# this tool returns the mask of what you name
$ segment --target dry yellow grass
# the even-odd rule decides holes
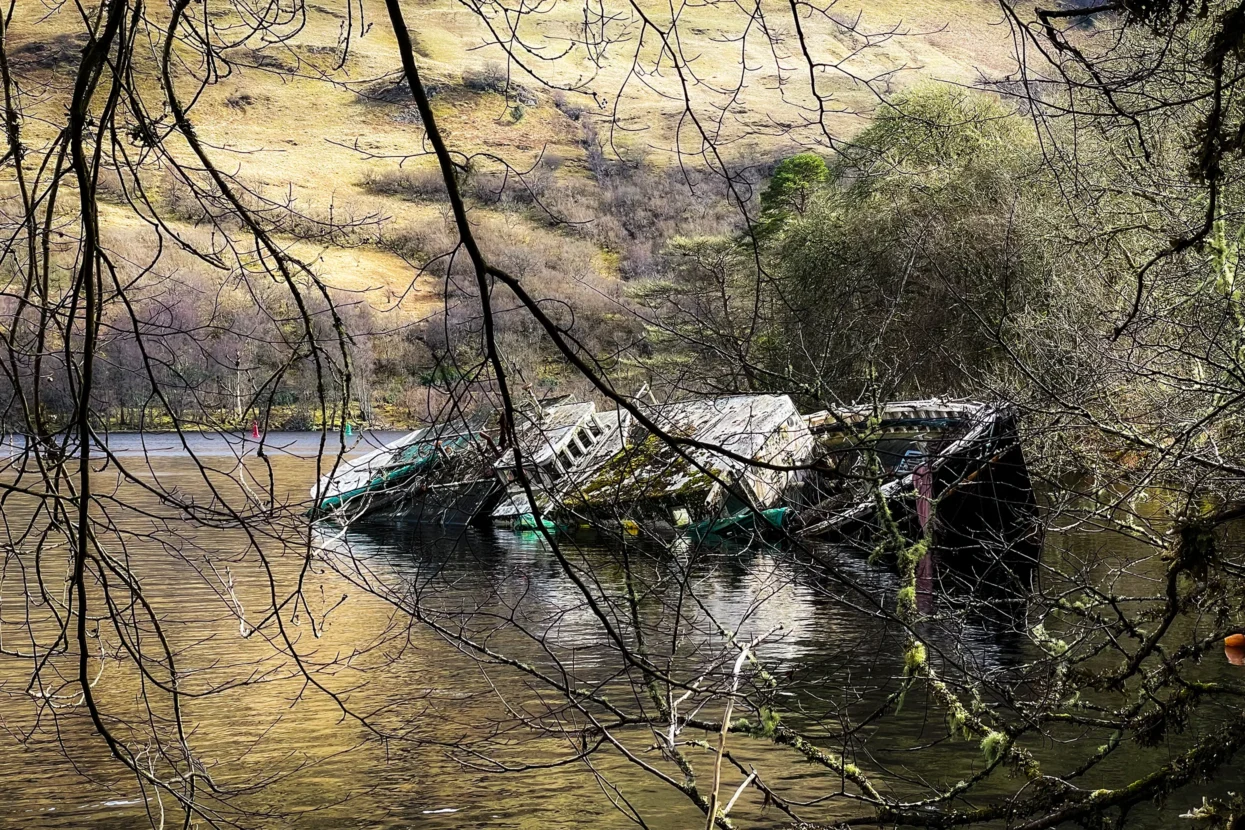
[[[442,292],[439,280],[427,274],[421,274],[401,257],[373,246],[362,245],[347,247],[317,245],[301,240],[286,240],[290,253],[308,266],[329,287],[366,301],[379,311],[399,313],[405,319],[418,319],[432,315],[440,305]],[[145,253],[156,249],[156,234],[150,225],[127,208],[104,204],[100,209],[105,245],[120,254],[125,261],[135,265],[146,264]],[[158,271],[161,276],[181,269],[203,267],[197,260],[170,247]],[[206,231],[182,222],[167,222],[168,226],[181,237],[205,249],[210,247]]]
[[[364,2],[370,29],[353,43],[347,66],[329,81],[244,68],[208,90],[193,113],[201,131],[222,150],[222,164],[234,163],[245,176],[270,184],[290,184],[323,195],[349,193],[365,168],[378,164],[339,144],[386,155],[419,152],[419,127],[393,121],[393,107],[370,106],[342,85],[390,74],[399,64],[380,2]],[[802,20],[810,49],[818,60],[843,62],[843,70],[826,71],[818,86],[847,112],[834,115],[830,126],[849,134],[877,103],[872,94],[847,75],[868,80],[899,69],[893,80],[898,85],[934,78],[964,84],[1007,69],[1012,61],[1010,40],[995,5],[985,0],[863,1],[835,4],[832,16],[873,34],[896,33],[868,47],[826,20]],[[764,4],[785,67],[781,89],[769,42],[753,27],[744,49],[729,40],[746,32],[750,19],[745,6],[720,4],[679,6],[679,33],[696,114],[712,127],[716,106],[738,82],[741,57],[746,53],[750,69],[744,90],[723,126],[727,139],[775,124],[796,124],[811,113],[807,80],[785,4]],[[627,3],[615,0],[605,8],[627,17],[631,41],[614,45],[589,88],[608,106],[598,113],[618,112],[625,124],[645,127],[630,143],[662,149],[673,146],[673,119],[682,109],[680,84],[665,59],[662,74],[633,77],[631,58],[637,52],[650,71],[659,49],[651,30],[638,50],[639,19]],[[572,152],[578,137],[573,125],[544,101],[515,125],[498,96],[448,96],[436,103],[453,143],[465,150],[530,153],[547,143]],[[505,57],[499,47],[482,48],[488,34],[476,15],[448,0],[408,5],[408,20],[428,58],[422,59],[430,78],[453,82],[467,69]],[[274,59],[292,68],[297,57],[312,67],[331,67],[343,17],[335,3],[316,4],[289,51],[273,51]],[[79,29],[75,11],[66,6],[49,16],[41,4],[19,4],[10,37],[11,48]],[[555,2],[550,13],[534,18],[519,30],[535,44],[552,47],[580,34],[584,6],[573,2]],[[592,70],[580,48],[555,63],[532,62],[552,79],[567,84]],[[670,6],[648,0],[643,5],[655,24],[669,25]],[[516,67],[514,79],[531,87],[536,85]],[[661,99],[650,87],[672,97]]]
[[[367,33],[352,44],[349,62],[328,79],[242,67],[206,91],[191,113],[202,136],[214,149],[217,165],[271,192],[290,191],[300,208],[314,214],[333,206],[357,214],[373,211],[396,223],[441,222],[436,208],[368,193],[362,184],[369,171],[393,169],[399,156],[421,153],[421,127],[401,120],[402,105],[368,103],[353,90],[398,68],[396,50],[380,0],[365,0]],[[846,136],[860,127],[877,103],[872,91],[850,77],[875,78],[905,66],[892,80],[896,86],[930,78],[969,84],[981,75],[1006,71],[1011,60],[1010,42],[995,5],[985,0],[919,0],[915,2],[844,0],[830,14],[874,33],[896,32],[857,54],[863,43],[827,19],[802,19],[808,45],[818,60],[843,61],[844,72],[827,71],[817,84],[844,111],[828,117],[826,127]],[[719,130],[728,155],[772,156],[818,137],[819,129],[808,125],[784,135],[783,124],[793,128],[810,117],[812,104],[787,5],[770,1],[763,4],[780,56],[781,72],[767,40],[749,22],[750,6],[725,4],[675,6],[694,113],[708,130]],[[503,95],[469,93],[458,85],[462,72],[505,57],[499,46],[486,47],[487,31],[475,14],[448,0],[407,4],[408,21],[415,32],[427,76],[447,89],[433,100],[443,130],[459,151],[495,153],[522,168],[548,150],[575,164],[584,157],[581,126],[559,111],[545,92],[516,122]],[[659,41],[650,30],[641,41],[638,13],[626,1],[613,0],[604,8],[622,16],[615,33],[630,32],[630,40],[614,45],[599,69],[591,66],[582,47],[555,63],[534,62],[562,84],[596,73],[590,86],[602,107],[586,96],[570,96],[600,119],[616,110],[622,124],[640,131],[602,131],[619,146],[665,158],[673,147],[696,152],[701,138],[683,119],[682,89],[668,58],[659,61]],[[312,258],[336,286],[362,292],[381,309],[396,305],[405,314],[425,314],[436,303],[439,289],[396,256],[371,247],[317,248],[298,242],[298,251]],[[286,52],[273,52],[284,66],[331,67],[343,19],[336,2],[311,3],[307,23]],[[41,3],[19,3],[10,32],[9,49],[51,40],[81,28],[75,10],[67,4],[50,14]],[[558,1],[547,14],[523,23],[521,32],[532,43],[562,50],[566,39],[582,35],[583,4]],[[56,69],[32,67],[21,78],[38,110],[63,113],[66,76],[60,78],[62,91],[44,94],[43,85],[57,82]],[[639,5],[658,27],[670,24],[671,5],[645,0]],[[739,84],[742,58],[750,68],[738,97],[725,92]],[[104,213],[109,223],[131,222],[120,209]],[[515,80],[534,90],[538,85],[515,69]],[[646,68],[642,80],[633,74],[633,58]],[[32,118],[26,130],[37,138],[41,125]],[[148,76],[154,109],[158,110],[155,80]],[[730,40],[750,31],[744,44]]]

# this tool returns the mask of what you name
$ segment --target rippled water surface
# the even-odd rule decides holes
[[[618,656],[541,538],[532,535],[395,526],[315,535],[314,544],[346,577],[322,560],[307,568],[305,549],[287,539],[253,539],[233,527],[186,527],[119,510],[127,525],[126,555],[165,625],[190,690],[249,680],[253,684],[186,702],[186,715],[195,728],[190,740],[220,788],[241,788],[263,779],[266,787],[237,796],[250,825],[278,827],[631,827],[587,768],[577,764],[499,773],[489,760],[540,765],[568,757],[568,742],[515,728],[513,714],[540,711],[539,693],[505,670],[481,666],[427,627],[413,625],[397,606],[419,597],[443,627],[474,620],[472,633],[507,654],[538,663],[547,645],[585,677],[599,676],[608,687]],[[748,635],[782,629],[764,648],[764,657],[784,679],[792,708],[814,716],[855,689],[861,706],[875,705],[896,689],[905,637],[856,594],[813,583],[798,563],[781,551],[722,549],[698,557],[693,574],[706,611]],[[30,660],[0,658],[0,821],[0,825],[33,828],[131,828],[159,819],[159,805],[113,764],[89,722],[66,699],[55,717],[33,718]],[[921,773],[951,783],[972,773],[980,758],[975,747],[937,741],[945,732],[940,719],[915,698],[879,724],[870,745],[894,772],[916,762],[908,748],[932,742],[920,755]],[[224,477],[236,474],[234,455],[250,454],[247,469],[262,483],[271,472],[279,493],[301,500],[314,480],[318,436],[274,434],[264,437],[267,465],[254,461],[254,441],[191,436],[185,440]],[[113,436],[109,449],[148,479],[210,502],[197,468],[176,436]],[[979,672],[1003,672],[1034,655],[1012,621],[970,615],[964,627],[930,634],[933,647],[962,648]],[[682,796],[612,753],[598,756],[599,767],[655,828],[698,826],[703,820]],[[755,741],[738,747],[742,757],[780,771],[773,782],[810,798],[838,788],[819,770]],[[137,678],[107,660],[95,688],[106,711],[130,718],[141,714]],[[851,551],[822,552],[878,601],[892,593],[894,577]],[[264,637],[288,637],[309,665],[333,666],[321,676],[326,690],[311,688],[292,671],[288,656]],[[287,592],[301,579],[306,606],[283,605],[280,635],[261,618],[272,583]],[[783,826],[785,817],[749,794],[732,813],[746,826]],[[607,575],[617,554],[606,541],[578,540],[575,553]],[[20,653],[19,597],[4,595],[3,645]],[[157,514],[163,510],[154,493],[128,485],[117,491],[119,502]],[[1173,752],[1175,747],[1131,754],[1113,771],[1125,778]],[[1139,814],[1131,826],[1166,827],[1190,804],[1190,795],[1160,813]],[[1224,683],[1242,683],[1241,671],[1218,659],[1204,671]],[[378,741],[357,713],[388,730],[403,730],[403,740]],[[1088,536],[1075,545],[1128,551],[1119,540]],[[393,436],[368,435],[351,439],[355,453]],[[1043,750],[1053,762],[1076,749],[1075,741]],[[526,625],[530,638],[504,629],[503,617]],[[1016,782],[1001,779],[995,787],[1008,792]],[[359,587],[364,582],[380,588],[378,596]],[[640,735],[633,750],[649,751]]]

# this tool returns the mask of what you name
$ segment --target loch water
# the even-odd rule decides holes
[[[439,627],[461,626],[508,656],[538,664],[552,653],[583,676],[622,688],[618,653],[541,535],[394,524],[311,534],[312,560],[293,525],[258,539],[225,522],[180,524],[157,493],[162,490],[212,503],[203,475],[236,479],[241,455],[255,488],[270,486],[292,503],[304,497],[316,476],[318,435],[270,434],[260,463],[245,438],[189,436],[190,451],[175,435],[111,436],[108,449],[148,487],[118,483],[112,490],[126,561],[151,599],[192,690],[247,680],[246,685],[184,702],[191,743],[215,781],[246,814],[220,814],[249,826],[280,828],[619,828],[636,826],[611,802],[624,796],[654,829],[699,826],[704,820],[684,796],[612,751],[593,756],[593,766],[563,762],[575,748],[555,731],[524,729],[515,714],[551,717],[547,693],[497,666],[482,665],[432,627],[412,623],[405,609],[417,602]],[[817,577],[791,552],[759,545],[715,547],[684,558],[704,615],[730,623],[742,637],[779,630],[759,652],[782,686],[791,725],[832,734],[834,713],[868,711],[898,689],[907,634],[876,607],[893,601],[897,578],[853,549],[824,546],[816,552],[842,579]],[[75,700],[34,706],[31,659],[21,657],[24,601],[7,573],[0,614],[0,828],[142,828],[159,819],[160,804],[114,762]],[[981,752],[973,742],[948,740],[941,716],[917,692],[871,728],[861,767],[882,768],[916,794],[922,780],[952,784],[981,768]],[[956,654],[978,674],[1001,677],[1036,657],[1023,595],[975,614],[971,596],[945,596],[947,625],[928,631],[932,650]],[[1059,539],[1047,556],[1081,556],[1104,567],[1138,558],[1124,573],[1138,593],[1152,593],[1162,564],[1122,537],[1089,533]],[[789,751],[755,740],[737,748],[788,795],[814,800],[839,789],[824,769],[793,760]],[[1102,786],[1123,784],[1178,752],[1220,720],[1213,707],[1167,745],[1124,752],[1102,770]],[[1240,789],[1245,773],[1234,770],[1130,815],[1129,828],[1170,827],[1205,795]],[[154,717],[142,706],[142,684],[119,660],[105,659],[95,687],[103,709],[124,719]],[[620,553],[608,538],[583,536],[571,542],[576,561],[608,582]],[[1071,766],[1100,735],[1053,734],[1037,751],[1052,769]],[[731,813],[742,827],[784,827],[790,820],[749,791]],[[1245,687],[1245,670],[1216,655],[1199,666],[1203,678]],[[298,585],[307,604],[284,604],[280,636],[261,618],[273,595]],[[326,695],[294,672],[284,636],[307,664],[323,666]],[[861,814],[860,805],[839,799],[808,809],[820,821]],[[976,790],[979,796],[1015,791],[1022,783],[1002,772]],[[366,432],[352,437],[350,452],[360,452],[394,436]],[[383,740],[347,711],[363,714],[403,738]],[[21,505],[15,501],[4,513],[10,535],[20,526]],[[642,758],[656,755],[639,731],[631,748]],[[732,771],[724,779],[730,789],[743,777]],[[575,713],[558,710],[570,727]]]

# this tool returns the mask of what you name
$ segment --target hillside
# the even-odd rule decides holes
[[[827,136],[841,141],[869,122],[881,93],[928,80],[965,84],[1008,72],[1013,60],[1010,36],[995,4],[981,0],[839,4],[824,15],[802,14],[803,39],[814,59],[824,63],[816,81],[823,112],[808,90],[808,71],[786,5],[764,10],[765,18],[731,3],[679,8],[679,72],[652,29],[641,24],[640,9],[659,28],[671,20],[668,5],[606,7],[594,24],[580,4],[551,4],[514,24],[528,50],[521,53],[546,81],[577,89],[555,93],[507,59],[479,15],[464,6],[441,0],[408,5],[407,13],[440,126],[455,150],[471,157],[467,188],[486,248],[546,296],[567,299],[587,320],[608,321],[620,313],[627,279],[655,274],[657,253],[671,235],[716,231],[734,220],[720,199],[686,193],[674,149],[691,168],[703,163],[707,139],[729,164],[760,167],[808,145],[832,152]],[[361,298],[380,315],[378,329],[391,333],[443,320],[445,299],[463,290],[444,266],[418,268],[454,248],[438,180],[421,152],[422,129],[397,72],[398,61],[382,3],[367,0],[350,15],[335,3],[309,4],[307,18],[273,29],[273,42],[243,41],[223,51],[227,60],[200,90],[194,65],[178,74],[179,94],[194,101],[191,117],[219,167],[270,204],[276,229],[331,285]],[[28,117],[25,136],[32,146],[67,105],[83,27],[73,7],[20,3],[6,41],[28,113],[47,113],[46,124]],[[156,237],[132,209],[133,183],[115,174],[104,179],[102,218],[109,241],[138,261]],[[166,173],[151,166],[142,185],[170,228],[187,235],[205,234],[204,215]],[[156,56],[148,55],[135,66],[152,112],[160,109]],[[385,379],[380,409],[394,402],[419,373]],[[480,7],[495,30],[505,18],[499,6]],[[235,10],[223,6],[210,14],[224,31]],[[559,374],[536,361],[527,368],[533,379]],[[531,175],[518,187],[501,162]],[[153,28],[166,22],[167,10],[157,10],[147,22]],[[348,52],[339,49],[346,30],[353,31]],[[412,417],[392,410],[380,420]],[[415,338],[431,349],[424,330]]]

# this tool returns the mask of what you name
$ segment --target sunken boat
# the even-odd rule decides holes
[[[495,440],[484,430],[488,417],[470,419],[458,418],[417,430],[372,452],[342,462],[312,488],[313,517],[345,525],[365,519],[400,519],[443,525],[464,525],[488,515],[504,491],[493,469],[499,453]]]
[[[1003,546],[1034,556],[1038,545],[1035,501],[1012,409],[975,402],[915,401],[837,408],[803,416],[788,396],[765,393],[642,404],[639,419],[626,410],[599,412],[593,403],[554,398],[515,412],[514,446],[502,447],[485,426],[489,418],[457,419],[418,430],[376,451],[343,463],[314,488],[315,517],[346,524],[365,518],[398,518],[434,524],[466,524],[490,519],[497,528],[561,530],[584,525],[701,539],[774,534],[818,538],[868,539],[894,529],[911,539],[929,539],[950,559],[980,557]]]
[[[892,521],[907,538],[928,538],[947,561],[995,560],[1004,552],[1010,561],[1035,557],[1040,541],[1036,500],[1022,449],[1014,409],[976,402],[948,402],[935,399],[826,410],[804,418],[817,444],[819,461],[805,477],[799,534],[809,538],[871,536],[886,530],[885,523]]]

